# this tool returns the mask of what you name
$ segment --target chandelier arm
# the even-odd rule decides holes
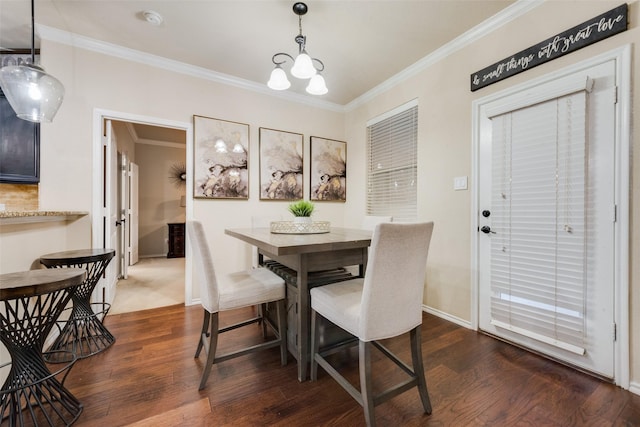
[[[281,52],[273,55],[272,60],[272,62],[276,65],[281,65],[287,62],[286,61],[286,60],[279,61],[275,58],[281,55],[285,56],[293,61],[295,61],[293,57],[290,55],[286,53]]]
[[[322,72],[323,71],[325,67],[323,62],[320,60],[316,58],[311,58],[311,60],[316,62],[320,64],[321,68],[315,67],[318,72]]]

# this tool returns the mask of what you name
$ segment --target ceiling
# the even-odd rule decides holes
[[[255,84],[265,85],[273,68],[271,58],[276,52],[297,53],[298,16],[292,12],[292,0],[110,0],[35,0],[35,27],[44,26],[181,62]],[[324,75],[329,92],[320,99],[338,106],[345,106],[416,62],[513,4],[516,0],[307,0],[309,12],[302,17],[302,33],[307,36],[307,52],[325,63]],[[0,0],[0,48],[30,48],[30,0]],[[152,10],[161,14],[165,20],[158,27],[145,22],[141,11]],[[311,97],[304,92],[305,83],[291,77],[292,86],[288,91]]]

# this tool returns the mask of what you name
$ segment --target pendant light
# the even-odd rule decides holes
[[[35,35],[34,0],[31,0],[31,63],[0,68],[0,85],[9,103],[16,113],[17,117],[29,121],[38,123],[43,122],[51,122],[61,105],[64,95],[64,87],[59,80],[45,72],[41,66],[35,64]]]
[[[306,91],[313,95],[325,95],[328,91],[324,79],[320,73],[324,68],[323,62],[316,58],[311,58],[306,51],[306,37],[302,33],[302,26],[301,21],[302,15],[306,14],[308,10],[307,4],[300,2],[293,4],[293,12],[299,17],[299,34],[294,38],[299,47],[299,51],[298,55],[295,59],[290,55],[286,53],[276,53],[272,58],[275,67],[267,84],[270,89],[277,90],[285,90],[289,88],[291,84],[288,79],[286,74],[282,67],[288,58],[294,63],[290,71],[291,75],[299,79],[310,79]],[[314,63],[318,64],[317,68]]]

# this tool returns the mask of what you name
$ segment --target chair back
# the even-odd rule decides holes
[[[364,229],[373,231],[373,230],[377,224],[385,222],[392,222],[394,217],[390,216],[365,216],[363,219],[362,224],[362,228]]]
[[[219,312],[219,294],[213,261],[202,223],[198,221],[186,221],[187,236],[192,249],[192,254],[196,272],[195,279],[199,284],[201,303],[204,308],[211,313]]]
[[[422,308],[427,257],[434,224],[429,223],[380,223],[374,229],[364,281],[360,316],[359,337],[363,342],[393,337],[411,330],[422,323]]]

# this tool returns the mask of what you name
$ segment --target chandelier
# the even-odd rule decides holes
[[[291,85],[282,66],[289,59],[294,63],[290,70],[291,75],[299,79],[310,79],[306,91],[313,95],[325,95],[328,91],[324,79],[321,74],[324,69],[324,63],[316,58],[311,58],[306,51],[306,37],[302,33],[302,26],[301,22],[302,16],[307,13],[308,9],[306,4],[301,2],[296,2],[293,6],[293,12],[297,15],[299,20],[299,34],[295,37],[295,41],[299,46],[298,56],[294,59],[291,55],[282,52],[274,54],[272,58],[275,67],[271,74],[270,79],[267,84],[270,89],[277,90],[287,90]]]
[[[31,0],[31,62],[20,65],[1,67],[0,72],[0,85],[9,103],[19,118],[33,122],[51,122],[62,102],[64,95],[64,87],[56,78],[46,73],[42,67],[35,64],[35,35],[34,12],[34,0]]]

